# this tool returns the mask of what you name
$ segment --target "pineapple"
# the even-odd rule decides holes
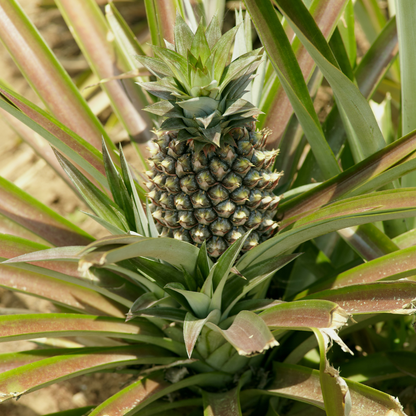
[[[165,118],[156,134],[157,152],[151,159],[151,169],[147,174],[150,181],[148,195],[152,202],[153,217],[157,222],[161,236],[174,238],[200,246],[206,240],[208,254],[214,259],[219,257],[228,247],[249,230],[253,230],[242,248],[242,252],[248,251],[272,235],[277,227],[274,218],[280,198],[272,193],[282,175],[271,170],[277,154],[276,150],[265,150],[268,131],[256,131],[256,117],[260,112],[255,106],[243,98],[245,91],[262,59],[262,48],[243,54],[226,66],[237,28],[231,30],[222,36],[216,16],[206,29],[201,23],[194,34],[178,14],[175,26],[175,45],[167,44],[167,48],[154,47],[154,58],[139,57],[140,62],[157,77],[157,81],[140,84],[149,92],[162,100],[148,107],[147,111]]]

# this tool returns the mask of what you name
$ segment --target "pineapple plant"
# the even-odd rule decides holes
[[[4,178],[0,178],[0,286],[52,301],[58,310],[53,313],[0,314],[0,341],[38,340],[34,350],[0,354],[0,405],[60,381],[98,372],[130,373],[130,383],[102,402],[58,413],[54,416],[155,415],[399,415],[414,414],[415,337],[412,325],[415,295],[415,188],[409,188],[416,165],[413,158],[415,134],[412,88],[416,82],[411,68],[414,5],[408,0],[389,5],[389,22],[376,2],[313,0],[308,9],[302,1],[244,1],[245,14],[237,12],[238,26],[221,34],[221,3],[216,17],[211,2],[145,1],[152,50],[139,44],[113,2],[105,7],[105,17],[94,0],[55,0],[91,68],[90,83],[98,81],[114,111],[104,127],[15,0],[0,0],[0,37],[45,106],[43,110],[1,82],[0,99],[1,114],[15,118],[32,130],[16,127],[26,141],[37,147],[31,130],[51,144],[54,151],[37,149],[94,212],[87,214],[108,231],[108,236],[96,239],[80,227],[63,218]],[[146,177],[133,169],[111,140],[114,124],[130,135],[147,169]],[[335,104],[321,126],[312,99],[324,77],[333,91]],[[372,46],[357,65],[354,12]],[[148,162],[144,161],[150,124],[155,123],[156,145]],[[251,50],[251,18],[263,48]],[[367,100],[383,101],[378,121]],[[46,86],[38,68],[50,76]],[[400,46],[400,67],[394,61]]]
[[[140,62],[159,78],[157,82],[142,83],[143,88],[162,100],[146,108],[149,112],[166,118],[157,133],[158,152],[151,159],[153,168],[148,174],[151,192],[147,195],[152,200],[153,216],[158,223],[160,235],[200,245],[207,240],[207,251],[212,258],[217,258],[232,244],[248,231],[253,230],[241,249],[245,252],[254,247],[273,233],[277,225],[274,219],[280,198],[273,193],[281,175],[270,170],[278,151],[265,149],[268,133],[255,131],[255,117],[260,111],[243,97],[255,71],[261,60],[260,49],[248,52],[226,66],[237,27],[221,36],[220,26],[215,15],[206,29],[201,23],[194,35],[179,14],[175,26],[175,44],[170,48],[154,48],[155,58],[141,58]]]

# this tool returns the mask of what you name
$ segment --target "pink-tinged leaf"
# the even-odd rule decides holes
[[[338,233],[350,246],[355,251],[365,260],[369,261],[393,252],[397,251],[399,248],[389,237],[373,224],[365,224],[359,226],[346,228],[338,231]]]
[[[332,289],[310,295],[306,298],[324,299],[336,303],[347,312],[353,314],[385,313],[406,314],[414,314],[413,302],[416,298],[416,282],[404,279],[403,280],[390,282],[389,281],[366,284],[352,285],[336,289]]]
[[[0,108],[0,115],[15,132],[28,144],[29,144],[39,157],[43,158],[54,170],[71,188],[75,190],[72,182],[64,172],[56,158],[51,146],[45,141],[39,141],[39,135],[23,123],[4,110]]]
[[[174,361],[176,358],[171,356],[170,352],[158,347],[145,345],[136,345],[134,346],[124,347],[72,349],[64,354],[29,363],[20,367],[4,372],[0,376],[0,403],[11,398],[17,398],[24,394],[28,393],[47,386],[51,384],[77,376],[124,365],[147,364],[166,364]]]
[[[15,0],[0,0],[0,37],[23,74],[45,104],[58,120],[70,128],[98,149],[101,148],[101,138],[108,136],[99,121],[94,115],[67,73],[48,47],[37,31]]]
[[[185,317],[183,324],[183,331],[185,344],[187,352],[189,358],[191,358],[192,354],[195,344],[204,325],[208,322],[218,323],[220,318],[221,314],[219,310],[212,310],[206,318],[202,319],[198,319],[188,312]]]
[[[127,242],[127,244],[118,248],[110,249],[104,252],[102,251],[92,252],[83,256],[79,265],[85,270],[94,265],[101,266],[140,256],[161,259],[180,269],[185,268],[188,273],[193,275],[195,269],[199,251],[197,247],[185,242],[171,238],[146,238],[139,236],[129,237],[128,236],[117,238],[100,239],[100,242],[104,241],[107,244],[115,244]],[[100,244],[98,243],[86,247],[85,251]]]
[[[231,390],[223,393],[219,393],[203,392],[204,416],[242,416],[241,407],[239,399],[239,388],[235,388]]]
[[[212,372],[205,374],[200,374],[186,378],[173,384],[165,382],[162,374],[158,373],[153,374],[147,378],[137,381],[121,391],[97,407],[89,416],[129,416],[135,414],[141,414],[143,409],[143,415],[152,414],[157,414],[157,411],[147,413],[145,408],[152,403],[164,396],[184,388],[197,386],[201,387],[208,386],[218,388],[223,388],[232,381],[232,377],[226,374],[217,372]],[[147,384],[147,380],[152,380]],[[172,413],[164,413],[167,415]]]
[[[48,242],[44,239],[40,237],[8,218],[0,214],[0,233],[7,234],[26,239],[44,245],[48,245]]]
[[[66,281],[45,275],[40,268],[36,272],[2,264],[0,264],[0,286],[13,291],[16,291],[49,300],[58,305],[63,306],[78,312],[84,313],[118,317],[123,318],[129,309],[124,305],[129,302],[122,298],[116,297],[123,303],[119,304],[97,292],[92,284],[88,287],[77,285],[81,283],[78,278],[63,275]]]
[[[339,199],[350,191],[364,184],[382,173],[412,153],[416,145],[416,133],[410,133],[382,149],[361,162],[355,165],[337,176],[290,200],[282,203],[279,207],[279,215],[286,219],[297,216],[306,216],[308,211],[315,210],[335,200]]]
[[[9,113],[24,123],[30,128],[47,140],[50,144],[73,160],[79,166],[89,175],[101,184],[106,187],[105,172],[102,156],[99,151],[82,138],[72,131],[66,126],[38,107],[20,95],[3,85],[0,85],[0,92],[3,98],[0,101],[0,106]]]
[[[123,63],[123,57],[116,54],[114,42],[110,40],[108,35],[110,31],[106,21],[96,2],[92,0],[59,0],[55,2],[89,64],[100,80],[116,76],[129,69]],[[118,117],[133,140],[143,144],[151,138],[150,130],[152,125],[148,116],[142,110],[141,102],[132,102],[130,96],[134,97],[134,87],[139,88],[134,83],[124,84],[117,80],[113,80],[101,85],[102,89],[106,92]],[[130,95],[126,90],[126,86],[130,91]]]
[[[240,355],[246,356],[250,356],[259,354],[270,348],[272,348],[278,345],[278,343],[273,336],[265,322],[257,315],[250,311],[241,311],[235,318],[233,323],[227,330],[223,330],[211,323],[207,322],[206,326],[213,330],[221,333],[227,341],[235,347]]]
[[[157,372],[132,384],[114,395],[104,402],[95,408],[89,416],[104,416],[108,415],[115,416],[126,416],[132,414],[132,412],[140,402],[150,399],[154,395],[169,387],[171,385],[164,378],[162,372]]]
[[[307,216],[296,221],[295,217],[285,222],[295,222],[286,229],[243,255],[237,265],[238,269],[244,270],[248,265],[255,264],[281,254],[298,245],[313,238],[344,228],[368,223],[381,220],[386,220],[411,217],[415,215],[416,205],[416,190],[412,188],[397,190],[383,191],[343,200],[332,204]]]
[[[308,328],[321,328],[338,329],[347,323],[349,316],[346,312],[335,303],[326,301],[312,300],[308,301],[299,301],[283,303],[272,307],[259,314],[268,327]]]
[[[146,340],[158,337],[162,337],[163,333],[155,326],[145,319],[137,318],[133,322],[125,323],[124,319],[75,314],[38,314],[34,315],[22,315],[0,316],[0,342],[15,340],[30,339],[44,337],[81,336],[94,336],[98,335],[129,339],[146,342]]]
[[[0,257],[10,259],[2,263],[31,262],[30,258],[34,259],[31,261],[38,266],[72,276],[76,277],[80,277],[80,273],[78,271],[78,261],[74,255],[74,261],[60,261],[53,258],[46,260],[38,260],[39,256],[39,253],[35,254],[35,252],[42,251],[43,253],[51,251],[56,254],[56,250],[62,251],[61,248],[49,250],[48,246],[33,242],[33,241],[6,234],[0,234]],[[76,250],[74,250],[74,254],[82,249],[84,246],[76,246]],[[73,256],[65,258],[71,258]]]
[[[396,280],[416,275],[416,247],[410,247],[405,249],[386,255],[348,270],[330,281],[312,287],[308,290],[308,294],[327,289],[333,289],[364,283],[369,283],[381,280]]]
[[[90,243],[93,239],[91,236],[62,217],[11,183],[0,177],[0,213],[15,222],[21,225],[54,245],[59,246],[75,245],[77,244],[82,245]]]
[[[351,411],[351,397],[348,386],[345,381],[339,375],[339,371],[332,367],[327,360],[327,353],[332,343],[329,337],[324,333],[318,329],[313,329],[318,342],[320,355],[320,382],[325,408],[326,414],[333,416],[342,416],[349,415]]]
[[[267,106],[260,109],[266,114],[265,118],[262,122],[262,126],[270,128],[272,132],[268,140],[267,144],[269,148],[276,148],[286,128],[288,122],[293,113],[293,110],[288,98],[283,89],[280,83],[277,79],[272,89],[274,93],[273,100],[266,100]],[[326,0],[318,2],[314,2],[310,10],[310,12],[326,39],[330,38],[346,4],[346,0],[339,0],[333,1]],[[315,67],[315,63],[297,37],[293,43],[292,47],[305,80],[309,80]]]
[[[321,388],[319,371],[305,367],[274,362],[274,367],[275,377],[272,383],[264,393],[274,395],[304,402],[325,409]],[[388,416],[406,416],[399,402],[395,398],[384,393],[359,383],[354,382],[349,380],[345,380],[350,392],[352,405],[351,415],[358,416],[367,416],[371,415]]]

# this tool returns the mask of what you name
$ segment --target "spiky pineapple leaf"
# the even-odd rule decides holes
[[[190,359],[194,348],[198,338],[206,322],[213,322],[214,324],[218,324],[221,315],[219,310],[212,310],[205,318],[201,319],[196,318],[193,314],[188,312],[185,317],[183,321],[183,331],[185,344],[187,353]]]
[[[182,295],[190,306],[192,312],[199,318],[205,318],[209,312],[210,302],[210,298],[205,294],[200,292],[196,292],[185,290],[184,286],[178,283],[170,283],[165,286],[165,290],[168,289],[171,295],[171,291],[177,292]]]
[[[50,358],[43,358],[42,360],[29,363],[2,373],[0,376],[0,403],[11,398],[16,398],[59,381],[65,380],[76,376],[93,372],[103,369],[113,368],[121,365],[144,364],[151,362],[155,364],[167,364],[175,361],[175,359],[169,351],[155,346],[137,345],[133,347],[92,348],[74,349]]]
[[[106,188],[108,185],[104,175],[105,172],[102,157],[98,150],[53,117],[15,92],[1,84],[0,89],[1,96],[0,99],[0,107],[22,122],[37,133],[46,140],[53,146],[76,163],[97,181],[97,183]]]
[[[223,313],[222,318],[225,319],[238,301],[248,293],[259,285],[284,266],[301,255],[301,253],[299,253],[273,258],[247,268],[244,275],[246,282],[241,277],[233,276],[224,288],[223,299],[224,304],[227,305],[227,309]]]
[[[99,217],[120,229],[127,231],[129,228],[123,213],[120,210],[109,198],[94,185],[71,163],[67,159],[57,152],[55,153],[62,167],[74,183],[86,202],[94,211]]]
[[[415,208],[413,200],[413,188],[402,190],[383,191],[359,197],[347,199],[333,204],[307,216],[293,224],[287,231],[280,233],[251,250],[242,257],[237,264],[237,268],[244,274],[244,269],[251,263],[255,264],[274,255],[279,255],[307,240],[337,230],[356,225],[382,220],[401,218],[406,218],[413,215]]]
[[[125,299],[121,297],[116,297],[123,302],[118,304],[99,293],[93,285],[84,283],[83,285],[78,284],[83,282],[76,278],[68,276],[55,272],[51,272],[36,266],[26,266],[29,270],[11,266],[0,264],[0,286],[9,290],[16,291],[52,301],[53,303],[67,308],[76,312],[82,313],[115,316],[120,318],[124,317],[126,312],[125,307],[120,305],[125,305]]]
[[[278,345],[278,343],[273,336],[265,322],[260,317],[254,313],[249,311],[241,311],[235,318],[230,327],[225,331],[214,324],[209,322],[205,323],[207,327],[222,334],[227,341],[237,349],[239,355],[248,356],[256,355],[261,353],[268,349]]]
[[[12,0],[3,6],[4,13],[0,17],[0,25],[3,30],[0,33],[3,42],[17,65],[31,86],[52,114],[64,125],[84,138],[92,147],[98,148],[102,135],[111,147],[112,143],[101,123],[93,113],[80,92],[70,77],[31,21],[16,1]]]
[[[112,263],[116,263],[120,261],[137,257],[138,252],[144,257],[151,257],[163,260],[178,268],[185,267],[190,274],[194,274],[198,253],[198,248],[188,243],[178,240],[170,238],[146,238],[138,236],[122,237],[115,237],[105,238],[100,240],[91,246],[87,246],[86,250],[93,247],[97,247],[101,244],[104,245],[121,244],[121,248],[111,249],[104,253],[99,253],[94,256],[94,252],[85,256],[91,264],[103,265]]]
[[[0,214],[32,232],[53,245],[61,246],[90,243],[94,239],[90,235],[61,216],[10,182],[5,179],[0,177]]]
[[[157,372],[148,377],[138,381],[116,394],[96,408],[90,416],[104,416],[119,409],[124,407],[127,412],[119,413],[115,413],[115,416],[129,416],[140,411],[143,415],[156,413],[146,413],[146,407],[160,398],[174,392],[190,386],[223,386],[231,381],[231,377],[224,373],[214,372],[207,374],[201,374],[189,377],[176,383],[172,384],[166,382],[163,377],[163,373]],[[166,411],[176,406],[167,406]],[[139,401],[136,400],[140,397]]]
[[[414,313],[413,306],[413,302],[416,297],[416,282],[410,280],[405,279],[397,281],[388,281],[365,284],[351,285],[335,289],[331,289],[316,293],[305,298],[325,299],[334,302],[351,314],[386,313],[409,315]]]
[[[358,153],[356,161],[362,160],[386,146],[385,141],[372,111],[367,102],[358,89],[347,77],[340,72],[334,64],[333,57],[328,52],[328,46],[322,34],[308,11],[301,2],[290,3],[285,0],[277,0],[285,16],[289,21],[293,29],[315,61],[327,80],[331,86],[356,134],[360,134],[360,139],[350,145],[354,147]]]
[[[305,367],[275,362],[274,367],[275,377],[270,385],[267,389],[262,391],[262,393],[284,397],[305,402],[323,409],[325,408],[322,395],[319,371]],[[359,416],[366,416],[370,411],[373,415],[378,413],[384,415],[391,414],[397,416],[405,416],[402,407],[395,398],[370,387],[349,380],[345,380],[348,386],[351,396],[353,414]],[[258,391],[248,390],[245,395],[254,397]]]
[[[398,280],[407,277],[414,276],[416,273],[415,255],[416,247],[412,246],[386,255],[350,269],[327,281],[318,282],[306,290],[308,294],[327,289],[333,289],[363,283],[369,283],[381,280]]]

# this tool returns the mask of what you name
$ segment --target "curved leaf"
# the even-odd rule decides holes
[[[0,403],[11,398],[16,398],[59,381],[65,380],[73,377],[123,365],[146,364],[167,364],[173,362],[176,358],[171,356],[170,352],[156,346],[136,345],[132,347],[92,348],[74,349],[66,352],[66,354],[60,354],[50,358],[45,358],[39,361],[35,361],[0,374]]]

